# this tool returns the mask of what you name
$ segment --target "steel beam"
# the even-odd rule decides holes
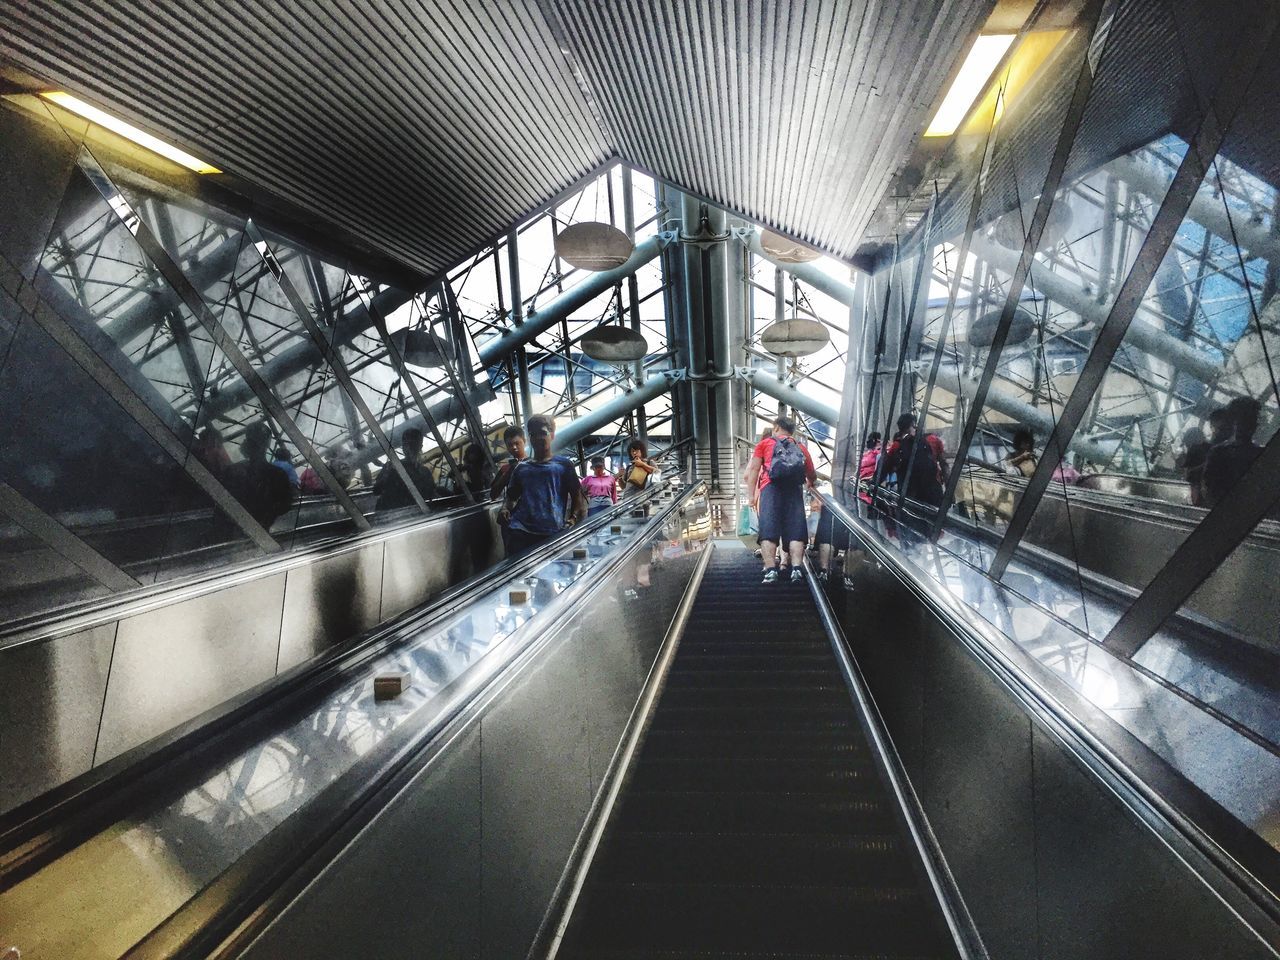
[[[529,312],[523,323],[514,326],[479,348],[479,359],[482,366],[491,366],[499,362],[510,352],[525,345],[569,316],[573,312],[623,280],[632,273],[659,256],[665,246],[675,239],[675,233],[666,232],[655,235],[637,246],[628,260],[617,268],[595,273],[539,310]]]
[[[670,390],[681,374],[674,371],[663,371],[648,378],[643,384],[616,397],[592,411],[575,419],[555,434],[554,449],[561,450],[573,446],[602,427],[611,423],[633,410]]]
[[[1197,195],[1188,208],[1187,216],[1212,234],[1239,245],[1244,261],[1260,257],[1274,263],[1280,262],[1280,243],[1267,227],[1253,222],[1246,216],[1240,214],[1229,218],[1224,202],[1220,199]],[[1174,175],[1152,161],[1130,156],[1113,161],[1105,169],[1137,191],[1157,201],[1166,194]]]
[[[839,410],[820,401],[783,382],[767,372],[756,368],[741,368],[737,374],[758,391],[795,408],[810,417],[827,423],[834,430],[839,422]]]
[[[140,583],[101,554],[82,539],[30,501],[7,483],[0,481],[0,510],[58,554],[109,590],[118,592],[140,587]]]
[[[438,424],[463,419],[466,413],[466,402],[480,404],[493,398],[493,391],[486,385],[480,385],[465,398],[455,396],[450,396],[428,407],[430,419],[420,414],[408,418],[389,428],[384,427],[393,446],[401,447],[403,434],[408,429],[430,429],[431,418]],[[370,445],[355,451],[352,460],[353,466],[359,467],[372,461],[382,454],[381,449],[375,445]]]
[[[813,263],[785,263],[774,259],[762,248],[759,230],[750,229],[743,232],[745,241],[752,253],[781,268],[802,282],[847,306],[852,306],[854,302],[854,292],[852,286],[828,274]]]
[[[1177,370],[1191,376],[1204,383],[1212,383],[1222,374],[1222,364],[1148,321],[1134,319],[1128,327],[1127,343],[1147,354],[1167,362]],[[1078,283],[1050,270],[1044,264],[1035,264],[1030,277],[1030,284],[1038,294],[1069,309],[1092,327],[1101,327],[1106,321],[1110,311],[1085,294]],[[974,254],[990,265],[1008,274],[1017,267],[1017,254],[976,235],[972,245]]]

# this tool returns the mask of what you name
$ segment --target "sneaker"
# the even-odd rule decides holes
[[[828,582],[829,576],[828,571],[822,570],[818,572],[817,577],[818,581],[824,583]]]
[[[764,573],[762,582],[766,584],[776,582],[778,578],[778,573],[776,569],[770,569],[764,572]]]
[[[790,579],[792,583],[803,581],[803,574],[801,569],[797,568],[791,571]]]

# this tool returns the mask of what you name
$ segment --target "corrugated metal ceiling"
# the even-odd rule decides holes
[[[713,2],[709,0],[530,0],[463,3],[435,0],[266,4],[65,0],[0,0],[0,54],[30,73],[86,96],[341,228],[425,275],[438,274],[615,155],[670,182],[848,258],[895,167],[904,158],[966,42],[992,7],[991,0]]]

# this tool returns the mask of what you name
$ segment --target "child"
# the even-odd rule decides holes
[[[619,474],[618,481],[623,487],[625,495],[638,493],[646,488],[657,469],[656,465],[647,457],[647,444],[639,438],[633,438],[628,445],[628,462]]]
[[[617,484],[614,476],[606,474],[604,457],[596,455],[590,462],[592,473],[583,479],[582,484],[583,491],[587,498],[588,510],[587,514],[589,518],[613,506],[618,501]]]

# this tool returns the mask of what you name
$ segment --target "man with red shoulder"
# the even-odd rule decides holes
[[[774,583],[778,578],[775,562],[779,544],[785,544],[790,556],[792,581],[801,581],[803,556],[808,534],[804,505],[804,490],[813,488],[816,481],[814,464],[807,449],[794,438],[795,421],[781,415],[774,422],[772,433],[757,444],[749,461],[744,478],[751,504],[758,509],[758,528],[764,566],[764,583]]]
[[[897,419],[897,434],[885,449],[882,462],[887,465],[885,475],[891,472],[891,467],[896,461],[904,437],[913,437],[917,435],[917,420],[914,414],[904,413]],[[937,434],[927,433],[923,439],[935,462],[938,482],[945,486],[948,478],[949,470],[945,455],[945,447],[942,440]]]

